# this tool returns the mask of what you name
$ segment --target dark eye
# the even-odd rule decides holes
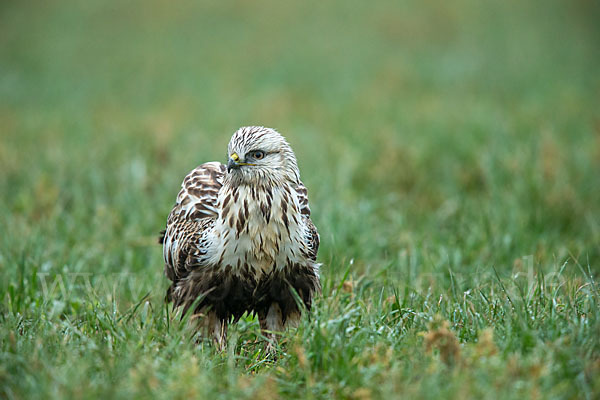
[[[256,150],[258,151],[253,151],[250,156],[256,160],[260,160],[264,158],[266,153],[260,150]]]

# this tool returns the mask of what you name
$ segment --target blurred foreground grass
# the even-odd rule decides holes
[[[0,240],[0,396],[8,398],[57,397],[219,397],[458,398],[597,398],[600,394],[599,290],[595,278],[600,270],[600,9],[595,1],[496,1],[308,2],[288,4],[267,0],[255,2],[43,2],[6,2],[0,6]],[[265,361],[255,321],[247,317],[233,332],[227,354],[188,342],[185,329],[164,308],[161,251],[155,243],[185,173],[205,160],[224,160],[227,141],[235,128],[252,124],[270,125],[285,134],[297,153],[304,182],[309,188],[314,220],[321,232],[324,295],[312,316],[286,338],[278,362]]]

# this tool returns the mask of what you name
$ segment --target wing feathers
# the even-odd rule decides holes
[[[310,217],[310,213],[311,213],[309,205],[307,190],[303,183],[300,180],[299,183],[296,188],[295,188],[299,203],[300,206],[300,210],[301,214],[307,217]]]
[[[311,211],[309,204],[307,189],[303,183],[300,180],[295,189],[298,199],[301,214],[307,227],[306,235],[307,257],[312,260],[316,261],[320,240],[317,230],[310,218]]]
[[[165,263],[165,274],[174,282],[184,277],[189,273],[189,269],[194,260],[206,252],[202,239],[203,233],[213,225],[214,220],[218,215],[217,203],[218,193],[222,185],[226,167],[219,162],[210,162],[201,165],[189,173],[184,180],[175,205],[168,218],[166,230],[162,232],[159,241],[163,246],[163,256]]]
[[[187,175],[182,184],[182,187],[177,197],[177,203],[175,208],[179,206],[187,219],[195,220],[210,217],[215,217],[219,214],[216,206],[218,193],[223,183],[223,179],[226,169],[225,165],[218,162],[211,162],[203,164],[192,171]]]

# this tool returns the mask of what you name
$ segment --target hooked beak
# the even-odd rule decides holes
[[[237,153],[233,153],[230,157],[227,164],[227,170],[229,173],[233,169],[238,169],[242,166],[248,165],[249,166],[253,166],[257,164],[253,164],[240,161],[240,159]]]
[[[229,158],[227,165],[227,170],[228,174],[233,169],[238,169],[240,168],[240,164],[232,158]]]
[[[240,167],[239,161],[240,159],[237,153],[232,153],[230,157],[227,164],[227,171],[230,172],[231,172],[232,169],[239,169]]]

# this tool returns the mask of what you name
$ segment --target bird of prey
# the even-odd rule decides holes
[[[296,158],[286,139],[272,128],[252,126],[239,128],[229,141],[227,166],[217,162],[205,163],[191,171],[185,178],[160,240],[162,244],[166,275],[172,282],[167,292],[167,301],[173,301],[175,308],[182,307],[182,315],[191,310],[198,323],[198,330],[206,336],[213,337],[221,349],[225,345],[228,322],[237,322],[245,312],[257,314],[262,332],[269,340],[267,347],[271,352],[278,333],[298,323],[303,309],[310,310],[314,296],[320,293],[319,265],[316,261],[320,235],[310,218],[310,211],[306,188],[300,179]]]

